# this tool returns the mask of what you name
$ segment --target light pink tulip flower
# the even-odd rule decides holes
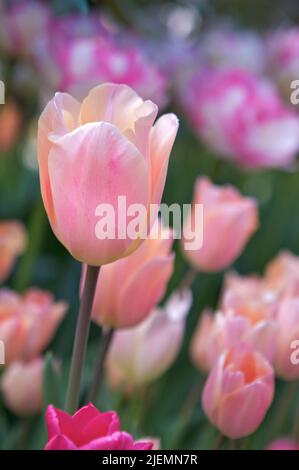
[[[167,229],[162,227],[158,219],[153,227],[150,235],[136,251],[130,256],[105,266],[101,269],[96,289],[92,312],[93,320],[102,326],[117,328],[128,328],[136,325],[149,315],[150,311],[163,297],[168,282],[172,274],[174,266],[174,256],[171,252],[173,241],[172,233]],[[150,238],[157,227],[162,230],[160,238]],[[83,269],[83,281],[85,273]]]
[[[224,435],[234,439],[246,436],[254,432],[260,425],[264,418],[266,413],[272,402],[274,394],[274,373],[272,368],[266,359],[243,343],[236,347],[222,354],[214,365],[205,385],[202,398],[202,402],[204,410],[210,420]]]
[[[299,257],[288,251],[281,251],[267,266],[265,272],[265,278],[268,288],[277,293],[280,297],[289,296],[299,296]]]
[[[221,187],[212,184],[209,179],[205,177],[200,177],[196,182],[194,196],[194,205],[185,223],[184,228],[183,235],[188,234],[188,228],[192,227],[192,230],[203,230],[203,244],[201,248],[190,250],[184,249],[186,240],[183,236],[182,242],[184,254],[187,259],[195,269],[206,272],[213,272],[222,270],[228,266],[240,255],[248,241],[258,227],[258,214],[256,202],[253,198],[243,197],[236,188],[228,185]],[[203,216],[202,227],[195,227],[197,219],[195,212],[197,209],[195,204],[203,204]]]
[[[178,120],[173,114],[163,115],[153,126],[158,110],[157,106],[150,101],[144,101],[131,89],[125,85],[106,84],[93,88],[81,104],[68,94],[58,93],[48,104],[40,117],[38,133],[38,155],[42,196],[47,214],[54,233],[76,259],[90,265],[97,266],[109,263],[130,254],[140,245],[142,229],[133,238],[127,234],[128,225],[127,214],[121,214],[118,218],[118,205],[120,195],[126,197],[126,207],[137,204],[145,208],[147,212],[151,203],[160,203],[164,187],[170,153],[178,128]],[[105,238],[98,235],[97,226],[101,218],[97,215],[99,208],[104,204],[115,210],[116,220],[112,224],[112,234]],[[147,225],[147,234],[150,229],[144,217],[139,225]]]
[[[112,388],[124,388],[128,391],[135,387],[150,383],[155,380],[165,372],[174,361],[177,356],[180,349],[184,333],[186,316],[191,306],[192,298],[190,290],[189,291],[176,292],[169,300],[164,307],[154,309],[145,321],[133,328],[121,331],[117,331],[114,338],[108,355],[106,367],[109,382]]]
[[[68,306],[65,302],[59,302],[55,303],[51,294],[47,292],[36,289],[30,289],[25,294],[21,295],[3,288],[0,292],[0,340],[3,341],[5,348],[5,363],[8,364],[15,360],[25,361],[29,361],[41,353],[50,341],[63,317]]]
[[[43,406],[43,378],[44,362],[42,357],[38,357],[27,363],[19,362],[14,362],[6,368],[1,378],[1,388],[6,406],[16,414],[22,416],[31,416],[41,411]]]

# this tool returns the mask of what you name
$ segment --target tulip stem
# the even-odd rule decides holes
[[[73,414],[78,407],[79,403],[81,381],[86,354],[91,318],[91,311],[99,273],[100,269],[99,267],[88,266],[85,281],[77,323],[70,370],[66,401],[65,408],[68,413]]]
[[[226,438],[226,436],[220,433],[218,437],[215,445],[214,450],[221,450],[221,449],[223,446],[225,442]]]
[[[100,390],[102,384],[104,372],[104,368],[107,355],[110,346],[112,341],[115,329],[111,328],[109,329],[103,330],[102,337],[101,345],[100,346],[100,350],[95,367],[95,373],[89,390],[88,397],[88,401],[93,403],[96,399]]]

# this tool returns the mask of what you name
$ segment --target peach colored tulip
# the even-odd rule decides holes
[[[173,242],[172,235],[167,229],[162,229],[162,235],[159,239],[149,238],[130,256],[103,267],[100,272],[93,307],[93,320],[103,326],[118,328],[127,328],[135,325],[141,322],[149,313],[152,308],[161,300],[173,271],[174,255],[170,253],[171,247]],[[153,228],[155,231],[156,225],[161,223],[157,221]]]
[[[256,324],[262,322],[272,319],[275,315],[279,301],[279,296],[275,288],[268,283],[266,279],[256,276],[240,276],[235,273],[228,273],[225,277],[224,287],[221,300],[220,308],[224,310],[233,310],[236,314],[247,318],[252,324]]]
[[[1,104],[0,111],[0,150],[6,152],[10,151],[15,144],[19,134],[21,125],[21,115],[20,111],[18,107],[14,101],[9,101],[2,105]]]
[[[268,445],[266,450],[280,450],[284,451],[291,450],[295,450],[299,451],[299,442],[297,442],[291,437],[281,437],[277,439],[276,439]]]
[[[221,187],[213,185],[207,177],[200,177],[195,184],[194,203],[203,205],[203,246],[195,250],[183,250],[187,259],[195,269],[203,271],[218,271],[224,269],[229,265],[240,255],[249,239],[256,230],[258,226],[258,214],[255,200],[248,197],[243,197],[233,186],[225,186]],[[186,222],[186,232],[188,232],[188,227],[194,227],[196,219],[195,213],[196,207],[194,206]],[[200,230],[201,226],[196,228]]]
[[[17,362],[13,362],[4,372],[1,381],[1,388],[6,406],[16,414],[22,416],[30,416],[42,410],[43,402],[43,376],[44,362],[42,357],[38,357],[27,363]]]
[[[276,292],[279,296],[292,295],[299,295],[299,257],[295,255],[288,251],[281,251],[267,266],[265,272],[265,279],[269,288]]]
[[[21,255],[24,251],[26,247],[27,241],[27,237],[26,232],[24,226],[20,222],[16,221],[2,221],[0,224],[0,282],[3,282],[9,275],[12,269],[15,262],[17,256]]]
[[[253,323],[247,318],[238,314],[238,311],[229,310],[224,312],[218,312],[214,315],[206,309],[200,317],[196,331],[192,339],[190,352],[194,365],[205,372],[210,371],[216,361],[223,352],[236,346],[242,342],[249,344],[255,350],[259,352],[271,362],[273,361],[276,349],[277,326],[274,320],[263,320]]]
[[[185,319],[192,302],[191,291],[183,291],[172,296],[163,308],[156,308],[148,317],[144,322],[134,328],[121,331],[117,331],[113,339],[111,348],[109,352],[106,367],[110,384],[112,388],[124,388],[127,390],[149,383],[155,380],[167,370],[173,362],[178,354],[183,338],[185,326]]]
[[[287,298],[283,301],[282,301],[277,314],[277,321],[279,333],[277,340],[277,351],[275,359],[275,368],[278,376],[286,380],[299,380],[299,297],[294,297],[292,298]]]
[[[67,307],[65,302],[54,303],[54,299],[50,293],[37,289],[30,289],[22,296],[14,292],[7,289],[0,289],[0,340],[4,341],[5,349],[5,363],[10,363],[16,360],[28,361],[35,357],[43,351],[51,339],[64,315]]]
[[[173,114],[163,115],[153,126],[158,110],[156,105],[150,101],[143,101],[128,85],[104,84],[93,89],[81,104],[71,96],[65,93],[59,93],[48,103],[39,120],[38,139],[38,155],[42,196],[47,214],[54,233],[76,259],[90,265],[103,265],[128,255],[135,250],[143,240],[127,236],[127,221],[116,219],[114,238],[99,239],[96,235],[96,226],[99,220],[96,211],[100,204],[108,204],[117,211],[119,196],[125,196],[127,207],[133,204],[138,204],[148,209],[150,203],[159,203],[163,192],[167,171],[169,155],[178,129],[178,120]],[[121,231],[124,237],[117,236]]]
[[[245,344],[241,344],[236,347],[222,354],[214,365],[205,385],[202,400],[204,410],[210,420],[224,435],[234,439],[246,436],[254,432],[260,425],[264,418],[266,413],[272,402],[274,394],[274,376],[273,369],[263,356],[252,350]]]

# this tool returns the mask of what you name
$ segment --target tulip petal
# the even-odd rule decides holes
[[[149,190],[147,164],[134,145],[130,142],[112,125],[103,122],[84,125],[63,137],[53,145],[49,158],[49,172],[52,190],[56,221],[53,229],[59,239],[67,246],[74,257],[80,261],[84,261],[91,265],[102,265],[128,254],[128,250],[137,242],[130,238],[117,238],[118,228],[124,228],[126,233],[126,226],[118,219],[118,196],[126,196],[126,207],[137,203],[147,207]],[[96,225],[98,221],[96,210],[99,204],[109,204],[114,211],[116,221],[112,220],[115,237],[99,240],[96,235]]]
[[[167,175],[168,163],[170,155],[178,129],[179,123],[177,117],[173,114],[167,114],[160,117],[157,121],[152,130],[150,149],[150,155],[152,167],[152,203],[159,204],[161,200]]]
[[[158,303],[165,291],[166,285],[172,273],[174,259],[172,255],[167,257],[157,257],[146,264],[132,277],[128,281],[127,285],[123,286],[121,295],[119,297],[118,301],[122,308],[117,310],[122,312],[122,319],[114,319],[116,325],[121,324],[123,328],[127,328],[141,322],[154,305]],[[145,289],[140,289],[140,286],[145,286]]]
[[[53,221],[54,215],[52,193],[48,172],[48,161],[49,153],[52,147],[52,141],[48,140],[50,135],[63,135],[76,127],[80,108],[80,104],[70,95],[66,93],[57,93],[53,99],[49,102],[40,117],[38,125],[38,135],[37,140],[39,167],[40,167],[40,179],[41,191],[44,203],[45,209],[50,220]]]
[[[92,441],[87,444],[80,447],[80,450],[132,450],[134,444],[131,435],[125,432],[116,432],[112,434]]]
[[[79,449],[77,447],[67,436],[63,435],[58,435],[49,440],[45,447],[45,450],[75,450]]]
[[[63,434],[71,435],[73,427],[72,424],[72,417],[62,410],[58,409],[51,405],[48,405],[46,413],[46,419],[48,435],[49,440],[58,435]]]

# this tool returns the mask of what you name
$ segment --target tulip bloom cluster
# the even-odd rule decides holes
[[[254,431],[260,424],[272,401],[274,385],[273,381],[274,371],[281,378],[288,380],[297,380],[299,376],[299,351],[292,351],[294,342],[299,343],[298,289],[299,259],[290,253],[283,252],[267,266],[264,277],[253,276],[248,278],[230,274],[227,276],[218,312],[214,315],[209,311],[205,311],[199,319],[199,323],[191,344],[191,356],[195,365],[204,371],[210,372],[203,395],[203,406],[210,419],[224,434],[234,438],[246,435]],[[232,419],[234,413],[242,417],[242,421]],[[252,410],[249,403],[252,399],[255,404]],[[256,390],[263,385],[265,390]],[[256,383],[258,383],[257,389],[253,392]],[[292,352],[296,359],[292,360]],[[239,378],[244,374],[244,380]],[[237,411],[240,403],[241,409]],[[243,397],[240,401],[239,394]]]

